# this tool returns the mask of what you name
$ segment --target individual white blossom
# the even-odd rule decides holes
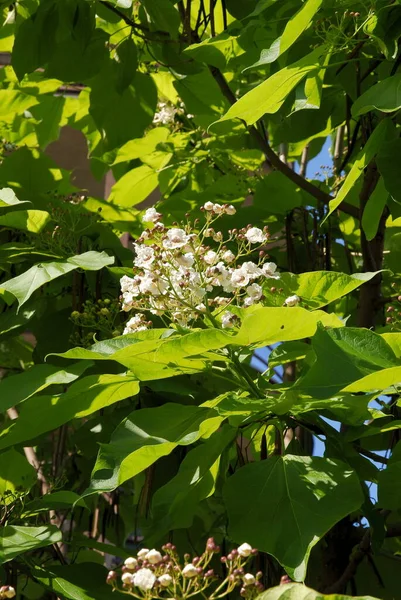
[[[252,284],[246,288],[246,292],[249,297],[257,301],[260,300],[263,294],[263,290],[261,286],[258,283],[254,283]]]
[[[231,277],[231,284],[236,288],[241,288],[247,286],[249,282],[250,278],[250,276],[246,268],[240,267],[239,267],[232,272]]]
[[[161,562],[162,560],[162,556],[160,552],[154,549],[153,549],[149,551],[145,557],[145,558],[150,564],[155,565]]]
[[[299,296],[295,295],[294,295],[287,297],[284,303],[286,306],[291,307],[297,306],[299,304],[300,300]]]
[[[147,209],[142,217],[142,222],[146,222],[144,223],[150,222],[155,223],[160,219],[162,215],[156,211],[157,210],[153,207]]]
[[[184,567],[182,571],[182,575],[187,578],[190,578],[195,577],[198,573],[196,568],[193,564],[189,563]]]
[[[153,262],[155,258],[155,254],[153,249],[149,246],[134,244],[134,247],[136,254],[134,261],[135,266],[139,267],[148,268]]]
[[[124,561],[124,565],[127,569],[131,570],[134,570],[138,564],[138,560],[133,557],[129,557]]]
[[[209,201],[205,203],[203,207],[206,211],[213,211],[214,205],[212,202]]]
[[[166,103],[158,103],[159,111],[155,113],[153,120],[154,125],[160,123],[164,125],[170,124],[170,123],[174,122],[176,113],[177,113],[177,109],[172,106],[170,106]]]
[[[231,328],[234,326],[236,316],[229,311],[225,311],[222,316],[222,326],[224,329]]]
[[[139,588],[144,591],[151,590],[156,580],[156,576],[150,569],[146,568],[142,568],[137,571],[132,577],[134,586]]]
[[[125,275],[120,279],[120,284],[122,293],[129,292],[133,289],[132,288],[135,284],[135,283],[134,279]]]
[[[210,250],[206,252],[203,258],[204,261],[209,265],[213,265],[216,261],[218,257],[217,253],[215,251],[211,250]]]
[[[166,587],[170,586],[173,580],[171,576],[170,575],[166,573],[158,577],[158,581],[162,587]]]
[[[250,261],[246,262],[244,262],[241,267],[248,274],[250,279],[254,279],[259,278],[262,274],[262,272],[260,268],[254,263]]]
[[[223,261],[227,263],[231,263],[235,260],[235,256],[233,252],[230,250],[228,250],[224,252],[221,257]]]
[[[11,599],[15,597],[16,596],[16,592],[13,586],[7,586],[5,590],[1,592],[4,597],[8,599]]]
[[[277,273],[277,265],[272,262],[268,262],[263,264],[262,268],[262,272],[265,277],[268,278],[276,279],[280,279],[280,274]]]
[[[252,551],[252,546],[247,543],[243,543],[243,544],[239,546],[237,550],[239,555],[242,557],[248,557],[251,555]]]
[[[243,577],[243,581],[245,586],[252,585],[256,583],[256,579],[254,575],[250,573],[246,573]]]
[[[267,237],[265,233],[260,229],[256,227],[252,227],[246,231],[245,236],[248,241],[252,244],[257,244],[264,243],[267,239]]]
[[[219,215],[223,213],[224,211],[224,206],[223,206],[219,204],[215,203],[213,206],[213,212],[217,215]]]
[[[166,239],[163,240],[163,247],[167,249],[174,249],[181,248],[186,245],[189,241],[189,237],[183,229],[175,228],[171,228],[167,233]]]
[[[138,314],[133,317],[126,323],[125,328],[123,333],[125,334],[134,333],[140,331],[147,330],[148,328],[145,322],[144,321],[145,318],[143,314]]]
[[[180,266],[185,267],[192,267],[194,263],[195,259],[194,260],[194,255],[191,251],[187,253],[183,254],[177,254],[175,258],[176,261]]]
[[[145,559],[146,556],[150,549],[144,548],[137,552],[137,557],[142,560]]]
[[[126,572],[122,574],[121,579],[124,584],[131,585],[133,582],[133,576],[131,573],[127,572]]]
[[[230,215],[231,216],[235,214],[236,212],[236,210],[234,206],[232,205],[228,205],[225,210],[226,214]]]

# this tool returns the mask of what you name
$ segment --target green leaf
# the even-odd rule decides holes
[[[22,274],[1,284],[1,288],[13,294],[17,299],[20,308],[38,288],[49,282],[78,268],[95,271],[114,263],[114,258],[110,257],[104,252],[89,251],[79,255],[74,256],[62,261],[37,264]]]
[[[213,434],[208,440],[190,451],[185,457],[176,476],[171,479],[168,483],[157,490],[152,500],[152,524],[151,531],[156,539],[160,539],[171,530],[176,529],[187,528],[191,526],[200,502],[214,493],[215,483],[219,469],[220,456],[224,450],[232,441],[237,433],[236,429],[225,425]],[[148,535],[145,536],[148,542]]]
[[[292,46],[300,36],[310,25],[315,15],[319,10],[322,4],[322,0],[307,0],[297,13],[288,20],[283,33],[280,38],[273,43],[269,50],[262,50],[259,61],[247,68],[257,67],[265,64],[269,64],[275,60]]]
[[[29,205],[33,204],[29,201],[19,201],[14,192],[11,188],[4,188],[0,190],[0,216],[13,211],[26,209]]]
[[[293,341],[295,342],[285,342],[276,347],[270,354],[268,360],[269,367],[274,367],[298,360],[302,360],[306,355],[311,350],[310,345],[303,342]]]
[[[50,219],[50,216],[48,212],[39,210],[19,210],[21,211],[9,213],[0,217],[0,226],[8,227],[8,228],[26,231],[32,233],[38,233],[43,229]]]
[[[398,389],[401,383],[401,367],[390,367],[374,373],[372,373],[344,387],[342,391],[351,393],[364,392],[378,391],[382,392],[394,386]]]
[[[179,13],[170,0],[140,0],[141,4],[143,5],[153,24],[155,29],[168,32],[174,40],[178,37],[178,32],[181,21]]]
[[[401,139],[394,139],[383,144],[376,158],[376,164],[382,176],[385,189],[396,201],[401,202],[401,175],[400,171],[394,163],[393,159],[401,150]],[[380,200],[378,204],[383,203],[383,199]],[[376,193],[376,188],[372,195]],[[377,186],[379,186],[380,180]],[[369,205],[370,198],[368,202]]]
[[[67,392],[58,396],[48,396],[42,395],[34,396],[25,401],[21,406],[19,417],[10,425],[0,432],[0,449],[8,448],[13,445],[33,439],[48,431],[55,429],[75,418],[83,418],[103,408],[130,397],[138,394],[139,390],[138,380],[130,375],[90,375],[79,380],[71,385]],[[41,418],[36,418],[39,413]]]
[[[62,537],[61,531],[56,527],[51,525],[38,527],[31,527],[7,525],[0,530],[0,564],[5,563],[26,552],[35,549],[47,546],[57,542],[61,541]]]
[[[44,586],[58,596],[72,600],[110,600],[110,586],[106,584],[107,569],[101,565],[91,562],[81,563],[63,565],[50,565],[43,569],[35,567],[31,572],[32,576]],[[112,596],[122,600],[123,596],[119,591],[114,591]],[[93,542],[88,538],[88,546]]]
[[[35,469],[31,466],[23,455],[11,448],[10,450],[0,455],[0,496],[1,502],[7,505],[13,501],[13,494],[17,495],[22,492],[26,492],[34,485],[37,480],[37,475]],[[12,496],[8,496],[7,492],[11,492]]]
[[[357,273],[349,275],[332,271],[314,271],[298,274],[286,273],[282,273],[279,281],[280,287],[280,291],[276,290],[274,293],[270,293],[271,280],[265,284],[265,293],[268,302],[272,302],[281,306],[286,298],[291,295],[296,294],[300,297],[303,305],[310,309],[317,309],[327,305],[350,293],[359,287],[364,283],[369,281],[378,273]]]
[[[253,546],[274,556],[292,578],[299,581],[304,579],[308,560],[311,549],[332,526],[353,511],[358,509],[364,500],[358,477],[344,463],[324,458],[287,455],[283,457],[273,456],[267,460],[247,465],[236,472],[226,483],[223,492],[229,519],[229,534],[235,542],[242,543],[245,539]]]
[[[351,391],[347,386],[367,375],[373,373],[375,377],[380,375],[380,369],[393,367],[399,362],[391,349],[386,343],[381,336],[369,330],[361,328],[349,328],[345,327],[340,329],[325,330],[320,326],[312,340],[312,346],[316,356],[316,361],[306,375],[297,382],[294,389],[299,389],[315,398],[328,398],[341,390]]]
[[[72,509],[75,505],[81,507],[88,509],[88,508],[83,499],[81,499],[79,495],[74,492],[67,490],[63,490],[47,494],[26,504],[24,508],[24,514],[30,516],[42,512],[52,510],[50,509],[61,510]]]
[[[339,594],[334,594],[326,595],[320,592],[317,592],[309,588],[302,584],[294,583],[289,583],[291,584],[282,585],[268,589],[258,596],[258,600],[379,600],[371,596],[351,596]]]
[[[329,211],[322,223],[324,223],[327,219],[345,199],[363,173],[367,166],[379,151],[384,141],[386,141],[392,132],[393,127],[390,119],[383,119],[375,129],[354,162],[336,197],[329,202]]]
[[[201,438],[207,438],[218,429],[223,419],[212,409],[167,403],[157,408],[143,409],[132,412],[117,428],[112,436],[109,444],[102,444],[92,475],[91,485],[84,495],[105,491],[112,491],[129,479],[140,473],[163,456],[169,455],[177,445],[189,446]]]
[[[246,122],[247,125],[252,125],[257,121],[265,114],[271,114],[275,113],[280,109],[290,92],[311,72],[320,68],[320,59],[323,57],[326,50],[324,47],[318,47],[310,53],[291,65],[285,67],[270,77],[264,82],[253,89],[237,101],[216,123],[232,119],[238,118]]]
[[[131,84],[136,73],[138,62],[137,49],[135,43],[131,37],[129,37],[120,43],[117,49],[117,53],[119,61],[117,74],[116,89],[120,94]]]
[[[156,150],[158,145],[166,141],[170,133],[166,127],[156,127],[156,128],[149,130],[145,136],[141,138],[131,140],[118,149],[113,165],[137,159],[152,153]]]
[[[382,112],[392,112],[399,109],[401,106],[401,75],[397,74],[389,77],[372,86],[355,101],[352,106],[352,113],[354,117],[356,117],[376,109]]]
[[[83,361],[72,365],[63,369],[47,364],[41,364],[35,365],[30,369],[20,374],[9,376],[0,380],[0,412],[4,412],[8,409],[17,405],[42,390],[51,385],[67,385],[71,383],[81,376],[83,372],[94,364],[89,361]]]
[[[146,165],[142,165],[129,171],[118,180],[112,187],[108,201],[113,204],[123,207],[132,207],[146,199],[151,192],[155,190],[158,184],[158,174],[154,169]],[[107,217],[107,208],[102,211],[102,215]]]
[[[389,460],[386,468],[380,471],[378,485],[378,503],[382,508],[397,511],[401,508],[401,445],[399,442],[395,447]]]
[[[369,241],[373,239],[377,233],[380,221],[382,217],[384,206],[386,205],[388,198],[388,193],[385,182],[384,177],[381,177],[378,182],[375,188],[369,197],[364,209],[362,217],[362,226],[367,240]],[[378,156],[377,161],[378,163]]]
[[[385,6],[381,5],[387,3],[379,3],[376,10],[369,13],[369,17],[365,23],[363,29],[368,36],[376,41],[381,51],[387,59],[396,58],[398,49],[398,41],[401,35],[401,8],[397,3]]]

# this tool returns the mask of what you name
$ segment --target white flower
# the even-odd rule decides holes
[[[169,106],[165,103],[159,103],[158,106],[160,110],[154,114],[153,123],[158,124],[156,123],[168,124],[174,121],[177,110],[173,106]]]
[[[141,589],[145,591],[152,589],[153,586],[156,580],[156,576],[154,574],[150,569],[146,568],[142,568],[136,572],[133,576],[133,584]]]
[[[167,282],[161,278],[154,275],[146,274],[141,280],[139,287],[141,294],[149,294],[153,296],[158,296],[165,293],[168,287]]]
[[[183,229],[175,228],[171,228],[167,233],[167,238],[163,240],[163,247],[167,249],[173,249],[180,248],[186,245],[190,239]]]
[[[13,586],[7,586],[7,588],[4,592],[3,590],[3,594],[6,598],[11,599],[15,597],[16,596],[16,592]]]
[[[151,549],[147,554],[145,558],[148,561],[152,564],[155,565],[161,562],[162,560],[162,556],[160,552],[154,549]]]
[[[137,556],[138,558],[144,560],[146,556],[150,549],[144,548],[139,551],[138,550]]]
[[[216,261],[218,256],[216,252],[212,250],[210,250],[206,252],[203,258],[204,261],[209,265],[213,265]]]
[[[160,219],[162,215],[156,211],[157,210],[153,207],[147,209],[142,217],[142,222],[151,222],[155,223],[156,222]]]
[[[144,321],[145,317],[143,314],[137,314],[129,320],[126,324],[123,334],[125,335],[130,333],[134,333],[138,331],[143,331],[148,329],[148,328]]]
[[[239,555],[242,557],[249,557],[252,551],[252,545],[251,547],[248,543],[244,543],[240,546],[239,546],[237,550]]]
[[[164,574],[160,576],[159,575],[158,581],[162,587],[168,587],[172,582],[172,577],[168,574]]]
[[[175,259],[178,264],[183,267],[191,267],[194,263],[194,254],[191,252],[187,252],[189,253],[181,254],[175,256]]]
[[[226,297],[215,297],[214,300],[218,306],[223,306],[228,303],[230,299]]]
[[[222,327],[225,328],[231,328],[234,326],[235,322],[235,315],[233,314],[229,311],[225,311],[222,316]]]
[[[235,260],[235,256],[231,250],[227,250],[222,254],[222,258],[224,262],[229,263],[233,262]]]
[[[221,242],[223,239],[223,235],[221,231],[217,231],[219,232],[215,232],[213,236],[213,240],[217,242]]]
[[[228,205],[225,210],[226,214],[230,215],[234,215],[236,212],[236,210],[234,206],[232,205]]]
[[[262,272],[265,277],[274,279],[278,279],[280,278],[280,274],[276,273],[277,267],[276,263],[271,262],[269,262],[262,265]]]
[[[286,306],[293,307],[298,305],[300,301],[300,300],[299,296],[295,295],[294,295],[287,297],[284,303]]]
[[[255,303],[255,299],[251,297],[248,297],[244,299],[243,305],[244,307],[248,307],[254,304]]]
[[[246,573],[243,577],[243,581],[245,586],[251,585],[255,584],[256,580],[256,579],[254,575],[250,573]]]
[[[206,308],[205,304],[201,303],[202,304],[198,304],[195,308],[200,312],[204,313],[206,312]]]
[[[250,276],[246,269],[246,268],[241,267],[234,270],[231,275],[231,283],[235,288],[239,288],[247,286],[249,282],[250,278]]]
[[[216,203],[213,206],[213,212],[218,215],[224,212],[224,210],[223,206]]]
[[[241,266],[241,268],[247,272],[251,280],[259,277],[263,274],[262,273],[261,269],[254,263],[250,261],[246,262],[244,262]]]
[[[252,227],[244,234],[247,239],[251,244],[262,243],[266,241],[267,237],[262,230],[256,227]]]
[[[149,267],[153,262],[155,258],[155,254],[153,249],[149,246],[134,244],[136,255],[134,262],[135,266],[143,268]]]
[[[124,584],[128,584],[128,585],[132,584],[133,580],[133,577],[131,573],[127,572],[126,572],[122,574],[121,579]]]
[[[135,287],[135,280],[125,275],[120,279],[120,284],[122,293],[127,292],[131,292],[133,287]]]
[[[182,571],[182,575],[185,577],[190,578],[194,577],[198,574],[197,571],[196,567],[192,564],[190,563],[186,565]]]
[[[262,297],[263,293],[262,287],[259,285],[255,283],[252,284],[246,288],[246,292],[249,297],[254,300],[258,301]]]
[[[203,207],[206,211],[213,211],[214,205],[212,202],[209,201],[205,203]]]
[[[124,561],[124,565],[127,569],[132,570],[134,570],[138,563],[137,559],[136,559],[133,557],[129,557]]]

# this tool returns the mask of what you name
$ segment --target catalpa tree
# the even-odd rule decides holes
[[[397,566],[401,549],[401,462],[399,390],[401,383],[401,194],[400,167],[401,2],[389,0],[19,0],[1,3],[0,163],[0,427],[0,598],[99,600],[124,594],[147,600],[238,597],[267,600],[345,598],[393,600],[399,597]],[[49,155],[49,147],[65,131],[74,132],[84,142],[93,178],[114,180],[106,196],[89,190]],[[73,166],[77,149],[68,147]]]

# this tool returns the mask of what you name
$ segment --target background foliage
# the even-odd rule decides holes
[[[0,197],[0,410],[0,483],[1,505],[0,578],[30,600],[53,593],[73,600],[103,599],[111,593],[103,581],[112,556],[124,558],[132,547],[174,541],[180,551],[200,552],[210,534],[225,548],[247,541],[260,549],[256,567],[263,570],[265,587],[277,586],[283,573],[320,591],[315,593],[298,584],[267,590],[264,598],[323,598],[323,593],[370,594],[386,600],[399,598],[401,511],[399,387],[401,383],[401,342],[399,300],[401,243],[400,122],[401,2],[386,0],[177,0],[20,0],[1,3],[0,51],[12,61],[0,71],[0,128],[1,132]],[[214,329],[174,332],[161,329],[121,336],[126,318],[119,307],[119,278],[132,272],[132,252],[119,241],[124,232],[139,237],[144,202],[156,189],[166,224],[181,220],[188,211],[196,218],[206,201],[234,204],[238,212],[226,226],[268,225],[271,237],[266,249],[282,274],[279,282],[265,288],[263,303],[246,311],[241,328],[233,334]],[[45,151],[67,125],[85,136],[92,171],[99,180],[111,170],[115,181],[108,198],[92,197],[72,184],[69,172],[58,167]],[[333,162],[316,175],[308,171],[308,164],[330,138]],[[253,350],[277,344],[262,375],[250,367]],[[240,376],[216,364],[226,348],[235,353]],[[297,293],[302,302],[297,308],[282,307],[286,297]],[[314,455],[314,438],[324,445],[323,457]]]

